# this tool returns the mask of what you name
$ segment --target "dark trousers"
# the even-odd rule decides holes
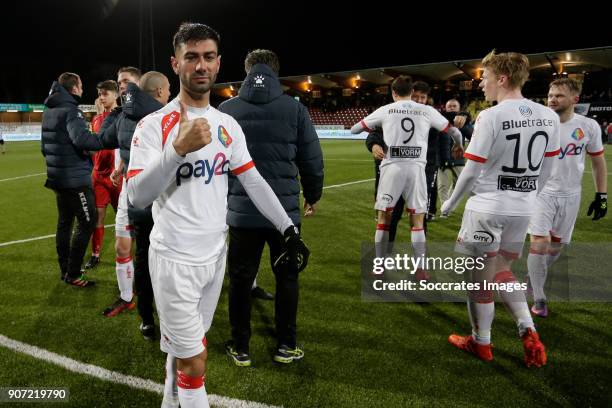
[[[140,218],[133,221],[134,225],[136,244],[134,270],[135,291],[137,296],[137,309],[144,325],[154,324],[153,309],[154,298],[148,262],[149,238],[153,225],[153,220],[149,213],[149,216]]]
[[[94,192],[89,186],[73,189],[59,189],[55,190],[58,213],[58,220],[56,232],[56,247],[61,274],[72,279],[79,277],[82,263],[89,241],[96,225],[97,217]],[[73,234],[73,225],[76,217],[77,224]]]
[[[437,176],[438,166],[426,165],[425,171],[426,177],[427,188],[428,198],[428,213],[436,215],[437,209]]]
[[[228,271],[230,280],[229,297],[229,314],[233,340],[237,350],[248,353],[251,333],[250,321],[251,315],[251,292],[252,284],[257,274],[264,246],[267,242],[269,247],[271,263],[283,251],[283,237],[276,229],[260,228],[240,228],[230,227],[229,232]],[[299,290],[297,269],[277,268],[272,267],[276,282],[275,307],[275,322],[278,346],[285,345],[292,348],[296,347],[296,324]]]

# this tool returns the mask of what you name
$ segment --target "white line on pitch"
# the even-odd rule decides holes
[[[90,364],[83,363],[41,348],[18,341],[9,338],[0,334],[0,345],[12,350],[55,365],[76,373],[86,375],[114,383],[119,384],[126,385],[133,388],[151,392],[162,395],[163,393],[164,385],[157,383],[153,381],[108,370],[101,367]],[[210,405],[231,408],[278,408],[273,406],[252,401],[236,399],[212,394],[208,394]]]
[[[45,175],[48,173],[35,173],[37,174],[32,174],[23,176],[13,177],[12,178],[0,179],[0,182],[15,180],[20,179],[32,177],[43,175]]]

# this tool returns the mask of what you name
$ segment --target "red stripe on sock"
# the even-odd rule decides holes
[[[425,229],[423,228],[411,228],[411,231],[414,232],[422,231]]]
[[[499,254],[509,259],[518,259],[519,257],[519,253],[510,252],[502,249],[500,249],[499,252]]]
[[[117,257],[116,260],[117,263],[124,264],[130,262],[132,259],[132,257],[130,256],[122,258]]]
[[[499,272],[495,275],[494,280],[497,283],[506,283],[515,282],[517,281],[515,276],[514,275],[511,271],[502,271],[500,272]]]
[[[379,230],[388,231],[389,229],[389,225],[385,224],[377,224],[376,229]]]
[[[542,255],[546,255],[547,253],[547,251],[545,250],[541,250],[530,248],[529,253],[531,254]]]
[[[177,386],[184,389],[196,389],[201,388],[204,384],[204,376],[198,377],[192,377],[188,375],[181,371],[177,370]]]

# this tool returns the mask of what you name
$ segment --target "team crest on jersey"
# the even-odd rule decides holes
[[[231,144],[233,140],[227,131],[224,127],[220,125],[218,128],[218,136],[219,140],[226,148]]]
[[[571,135],[571,136],[574,140],[579,141],[583,139],[585,135],[584,134],[583,130],[580,128],[576,128]]]
[[[135,135],[132,140],[132,146],[137,147],[139,147],[139,139],[137,135]]]
[[[519,111],[522,116],[526,117],[530,117],[532,115],[532,111],[529,106],[523,105],[519,107]]]

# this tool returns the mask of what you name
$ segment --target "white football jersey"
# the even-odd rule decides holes
[[[481,112],[477,118],[471,141],[466,150],[465,158],[483,163],[482,170],[475,183],[472,191],[473,196],[468,199],[465,209],[492,214],[518,216],[530,216],[533,210],[538,187],[538,180],[544,157],[557,156],[559,152],[559,117],[555,112],[544,106],[526,99],[509,99]]]
[[[548,180],[542,191],[545,194],[557,196],[570,196],[581,192],[581,184],[585,163],[585,152],[593,156],[600,155],[604,153],[601,135],[601,129],[596,121],[578,114],[573,114],[572,119],[560,124],[560,144],[561,150],[559,156],[559,160],[555,171]]]
[[[432,127],[439,131],[445,131],[449,125],[449,121],[433,107],[417,103],[410,100],[402,100],[381,107],[362,120],[361,124],[366,130],[370,130],[382,127],[384,140],[388,148],[381,166],[394,162],[416,162],[426,164],[429,131]]]
[[[228,184],[228,174],[230,170],[237,175],[253,167],[253,162],[247,149],[245,138],[240,126],[232,117],[209,106],[205,108],[187,107],[188,119],[206,118],[210,126],[212,137],[212,142],[198,151],[187,154],[184,162],[177,168],[175,177],[162,194],[154,202],[152,207],[154,226],[150,236],[150,244],[160,256],[179,263],[191,265],[204,265],[213,263],[221,256],[225,245],[227,227],[226,223]],[[128,178],[147,168],[148,164],[159,159],[165,146],[169,146],[178,133],[180,117],[180,107],[178,99],[174,99],[162,109],[145,117],[137,126],[132,141]]]

